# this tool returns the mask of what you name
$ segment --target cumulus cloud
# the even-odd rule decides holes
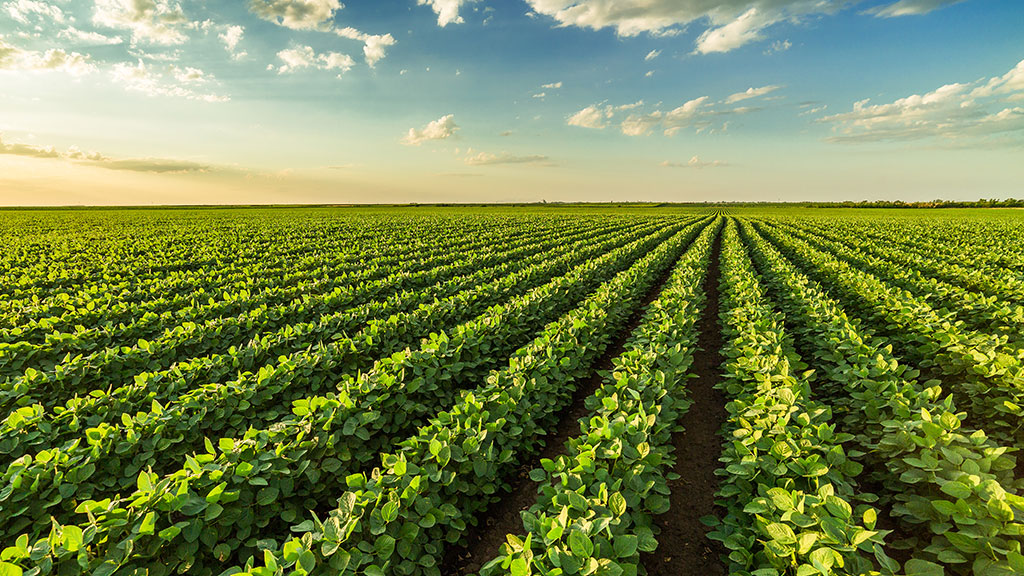
[[[93,31],[83,31],[73,26],[69,26],[58,33],[58,37],[70,41],[71,43],[86,46],[101,46],[123,44],[123,39],[116,36],[109,36]]]
[[[387,54],[387,48],[396,44],[396,40],[391,34],[375,35],[367,34],[351,27],[347,27],[335,31],[339,36],[363,42],[364,44],[363,51],[366,62],[370,68],[374,68],[377,62],[385,58]]]
[[[474,154],[471,149],[468,156],[464,160],[467,165],[480,166],[507,164],[530,164],[547,163],[549,159],[546,155],[516,155],[503,152],[499,154],[480,152]]]
[[[774,84],[757,88],[752,87],[743,92],[735,93],[731,95],[726,99],[726,103],[730,104],[746,100],[763,96],[775,91],[776,91],[782,87]]]
[[[95,71],[96,67],[90,60],[89,56],[74,52],[68,52],[59,48],[49,49],[43,52],[22,49],[0,39],[0,70],[21,71],[59,71],[75,76],[81,76]]]
[[[865,12],[880,17],[894,17],[912,15],[922,15],[949,5],[956,4],[964,0],[900,0],[894,3],[869,9]]]
[[[339,0],[250,0],[249,4],[250,12],[263,19],[291,29],[300,30],[328,29],[331,25],[335,12],[343,7]]]
[[[451,23],[459,24],[464,22],[463,18],[458,14],[461,7],[476,0],[417,0],[417,4],[421,6],[430,6],[437,15],[437,22],[439,26],[444,27]]]
[[[1024,136],[1024,107],[1015,104],[1024,100],[1024,59],[1006,74],[970,83],[947,84],[927,93],[900,98],[890,103],[874,104],[868,99],[855,102],[851,111],[823,117],[818,122],[833,124],[836,134],[830,140],[834,142],[901,141],[932,139],[949,142],[977,143],[996,135]]]
[[[199,90],[197,85],[201,85],[211,80],[211,76],[196,68],[182,68],[172,65],[160,66],[148,65],[140,59],[137,64],[119,63],[112,67],[110,74],[115,83],[122,85],[126,90],[139,92],[152,97],[173,97],[214,103],[227,101],[231,99],[226,96]]]
[[[278,74],[291,73],[299,69],[312,68],[323,70],[338,70],[339,77],[353,67],[355,63],[350,55],[334,52],[316,53],[312,47],[306,46],[300,46],[286,49],[277,52],[277,57],[284,63],[276,68],[272,65],[268,65],[268,70],[276,70]]]
[[[110,28],[128,30],[131,34],[132,43],[146,43],[164,45],[183,44],[187,39],[183,29],[188,26],[189,22],[179,4],[170,0],[95,0],[93,20],[94,24]]]
[[[560,80],[559,82],[556,82],[542,85],[541,88],[546,89],[560,89],[563,84]]]
[[[245,28],[239,25],[229,25],[217,36],[224,45],[227,52],[231,55],[233,59],[240,59],[245,57],[247,53],[243,51],[238,51],[238,46],[244,36]]]
[[[14,155],[41,158],[60,158],[61,154],[55,150],[52,146],[35,146],[19,143],[8,143],[3,140],[3,135],[0,133],[0,154],[9,155]]]
[[[684,163],[668,161],[663,161],[661,164],[662,167],[677,168],[695,168],[699,169],[703,168],[728,166],[728,163],[716,160],[712,161],[706,161],[701,159],[695,155],[689,161]]]
[[[650,61],[656,58],[661,54],[661,50],[652,50],[645,56],[644,60],[646,61]]]
[[[567,121],[568,125],[586,128],[597,129],[604,129],[608,124],[607,120],[611,118],[613,114],[612,110],[608,107],[602,108],[597,105],[590,105],[571,115]]]
[[[427,141],[448,139],[453,136],[459,128],[455,122],[453,114],[449,114],[430,122],[421,129],[410,128],[408,132],[402,141],[403,145],[418,146]]]

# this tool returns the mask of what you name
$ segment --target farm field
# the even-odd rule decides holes
[[[1000,575],[1024,573],[1024,308],[1024,212],[1019,210],[610,207],[595,206],[194,209],[0,211],[4,247],[0,261],[0,575],[83,574],[610,575]]]

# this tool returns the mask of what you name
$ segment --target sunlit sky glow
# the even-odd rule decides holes
[[[1020,0],[368,0],[253,0],[222,2],[176,0],[0,0],[0,205],[104,204],[457,202],[654,200],[662,201],[903,199],[1024,197],[1024,5]]]

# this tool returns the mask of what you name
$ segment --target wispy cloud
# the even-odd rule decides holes
[[[662,109],[659,103],[653,110],[642,101],[631,104],[614,106],[601,103],[588,106],[567,117],[567,125],[600,130],[612,126],[612,120],[625,116],[618,124],[622,133],[629,136],[644,136],[658,129],[666,136],[673,136],[687,129],[692,129],[697,133],[713,133],[725,131],[728,125],[727,117],[757,112],[760,108],[748,106],[734,106],[737,102],[760,97],[775,91],[781,87],[772,85],[748,90],[733,94],[721,101],[714,101],[708,96],[693,98],[672,109]]]
[[[735,93],[729,96],[725,101],[726,103],[730,104],[754,98],[757,98],[779,90],[782,86],[774,85],[765,86],[756,88],[752,87],[743,92]]]
[[[960,3],[965,0],[900,0],[894,3],[871,8],[864,12],[879,17],[893,17],[926,14],[949,5]]]
[[[471,149],[468,156],[464,160],[467,165],[478,166],[482,166],[508,164],[540,164],[549,162],[549,157],[544,155],[515,155],[504,152],[497,154],[483,152],[473,153]]]
[[[215,79],[200,69],[189,67],[182,68],[175,65],[149,65],[140,59],[136,64],[126,63],[118,63],[111,68],[110,75],[114,82],[121,85],[127,90],[139,92],[152,97],[173,97],[215,103],[231,100],[228,96],[209,91],[206,89]]]
[[[697,168],[695,169],[722,167],[730,165],[728,163],[716,160],[712,161],[706,161],[701,159],[695,155],[689,161],[684,163],[668,161],[664,161],[660,164],[662,167],[675,168]]]
[[[159,173],[209,172],[215,169],[211,165],[190,161],[160,158],[137,158],[115,159],[96,152],[86,152],[75,146],[70,146],[66,152],[60,152],[51,146],[37,146],[20,143],[6,143],[0,133],[0,154],[49,159],[59,159],[80,164],[113,170]]]

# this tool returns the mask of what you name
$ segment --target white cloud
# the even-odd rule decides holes
[[[437,15],[437,22],[439,26],[444,27],[450,23],[460,24],[464,22],[463,18],[458,14],[461,7],[476,0],[417,0],[417,4],[423,6],[430,6]]]
[[[207,81],[207,77],[204,71],[191,67],[186,67],[184,68],[175,68],[173,71],[173,75],[178,82],[185,83],[202,83]]]
[[[716,160],[712,161],[705,161],[694,155],[689,161],[684,163],[665,161],[661,163],[661,167],[678,168],[696,168],[698,169],[712,167],[718,167],[729,166],[726,162]]]
[[[115,45],[123,43],[123,39],[115,36],[107,36],[98,32],[92,31],[83,31],[73,26],[69,26],[58,33],[58,37],[68,40],[75,44],[87,46],[96,46]]]
[[[660,55],[662,51],[660,50],[651,50],[644,58],[645,61],[650,61],[656,58]]]
[[[782,41],[777,40],[773,42],[769,48],[763,51],[764,55],[769,55],[782,52],[789,50],[792,46],[792,42],[787,39]]]
[[[385,58],[387,54],[387,48],[396,44],[396,40],[391,34],[375,35],[366,34],[352,27],[347,27],[335,31],[339,36],[359,41],[364,42],[363,50],[365,59],[369,67],[374,68],[377,62]]]
[[[182,44],[188,39],[181,29],[187,27],[189,23],[180,5],[170,0],[95,0],[95,7],[93,21],[96,25],[117,29],[130,30],[133,44],[141,42],[164,45]]]
[[[355,63],[350,55],[334,52],[330,52],[317,54],[311,46],[299,46],[298,47],[282,50],[277,53],[277,57],[285,63],[276,68],[277,74],[291,73],[297,70],[311,67],[322,70],[339,70],[339,77],[353,67]],[[275,69],[272,65],[267,68],[272,70]]]
[[[0,70],[17,71],[57,71],[64,72],[73,76],[81,76],[95,71],[96,67],[90,60],[89,56],[74,52],[67,52],[60,48],[49,49],[44,52],[29,50],[23,50],[0,39]]]
[[[65,16],[61,8],[53,4],[36,0],[14,0],[4,4],[5,10],[12,19],[22,24],[28,25],[31,20],[40,20],[49,22],[62,23],[65,21]]]
[[[468,156],[464,160],[467,165],[478,166],[509,164],[530,164],[545,163],[550,159],[544,155],[515,155],[503,152],[499,154],[481,152],[473,154],[471,149]]]
[[[837,135],[829,139],[836,142],[879,141],[901,141],[931,139],[949,142],[978,143],[998,134],[1024,137],[1024,107],[1016,106],[1015,102],[1024,101],[1024,59],[1006,74],[970,83],[958,83],[948,84],[925,94],[908,96],[889,103],[873,104],[867,99],[855,102],[851,111],[823,117],[818,122],[833,124]]]
[[[607,125],[607,120],[611,118],[613,114],[610,108],[601,108],[597,105],[591,105],[580,110],[569,117],[567,121],[568,125],[573,126],[595,129],[604,129]]]
[[[707,132],[712,133],[724,131],[729,123],[721,120],[729,116],[754,112],[757,108],[743,107],[734,107],[728,99],[718,102],[712,101],[707,95],[690,100],[671,110],[656,109],[646,112],[641,110],[647,107],[643,101],[616,106],[601,104],[591,105],[570,116],[567,121],[568,125],[597,129],[603,129],[610,125],[612,119],[617,118],[623,113],[629,113],[619,124],[622,133],[629,136],[639,136],[646,135],[657,129],[667,136],[673,136],[685,129],[692,129],[697,133]]]
[[[59,158],[62,156],[51,146],[36,146],[19,143],[4,143],[2,134],[0,134],[0,154],[24,156],[40,158]]]
[[[644,33],[659,36],[679,34],[688,25],[695,24],[706,27],[697,42],[697,53],[725,52],[762,38],[765,29],[779,22],[788,21],[798,22],[811,15],[835,13],[848,3],[844,0],[527,0],[534,12],[554,18],[560,25],[594,29],[612,28],[621,36],[634,36]]]
[[[263,19],[291,29],[300,30],[325,30],[330,28],[335,12],[344,6],[337,0],[250,0],[249,7],[252,13]]]
[[[206,102],[224,102],[229,100],[227,96],[204,92],[198,92],[187,86],[187,84],[201,84],[210,80],[210,76],[195,68],[182,68],[172,65],[159,67],[147,65],[140,59],[137,64],[123,63],[115,64],[111,70],[111,78],[127,90],[139,92],[151,97],[173,97]]]
[[[226,51],[233,56],[231,57],[237,60],[245,57],[247,53],[243,51],[239,52],[237,48],[244,36],[245,28],[239,25],[230,25],[225,28],[223,32],[217,36],[224,44]]]
[[[752,87],[743,92],[735,93],[729,96],[725,101],[727,104],[731,104],[753,98],[760,97],[775,91],[781,88],[781,86],[775,85],[762,86],[764,87],[754,88]]]
[[[546,89],[552,90],[553,89],[560,89],[563,84],[560,80],[559,82],[551,83],[542,85],[541,88]]]
[[[879,17],[894,17],[912,15],[922,15],[949,5],[956,4],[964,0],[900,0],[889,5],[874,7],[865,12]]]
[[[729,52],[746,44],[764,38],[761,34],[762,30],[779,21],[781,17],[760,12],[756,7],[752,7],[737,18],[722,26],[706,29],[697,40],[695,52],[702,54]]]
[[[170,173],[205,172],[213,170],[211,166],[191,161],[177,160],[158,158],[140,158],[114,159],[97,152],[87,152],[74,145],[70,146],[65,153],[58,152],[53,146],[36,146],[20,143],[6,143],[0,133],[0,154],[50,159],[58,159],[86,165],[115,170],[123,170],[141,172]]]
[[[541,92],[532,95],[532,98],[537,99],[543,99],[547,96],[545,92]]]
[[[418,146],[427,141],[434,140],[441,140],[449,138],[453,136],[459,128],[455,122],[453,114],[448,114],[436,120],[432,121],[421,129],[410,128],[408,132],[401,142],[406,145]]]

